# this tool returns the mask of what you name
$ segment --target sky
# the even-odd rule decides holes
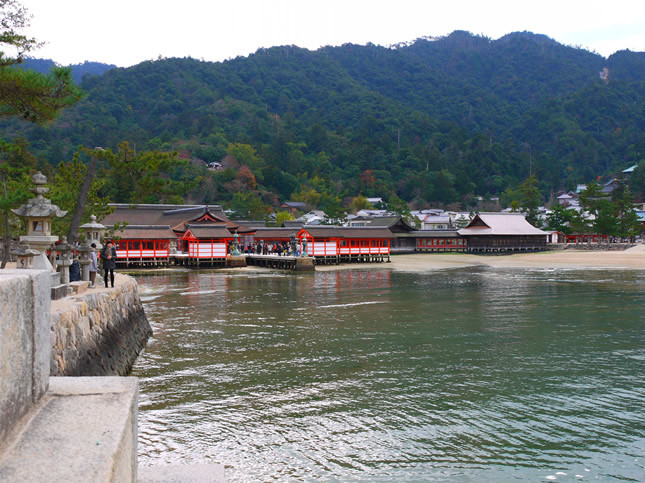
[[[645,0],[540,0],[389,0],[182,0],[20,0],[33,17],[26,33],[47,44],[29,55],[35,57],[52,59],[60,65],[78,64],[88,60],[125,67],[161,57],[189,57],[211,61],[219,61],[251,54],[259,48],[283,45],[295,45],[313,50],[323,45],[362,44],[370,43],[387,46],[420,38],[444,36],[455,30],[464,30],[494,39],[515,31],[529,31],[546,35],[561,43],[582,47],[606,57],[619,50],[645,51]]]

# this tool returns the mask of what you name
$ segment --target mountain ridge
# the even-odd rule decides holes
[[[51,127],[18,128],[12,123],[7,132],[25,132],[37,151],[53,164],[68,158],[77,144],[114,147],[124,139],[144,149],[181,149],[206,162],[220,161],[230,143],[250,144],[259,154],[264,164],[256,170],[263,187],[285,197],[312,186],[311,179],[324,173],[342,195],[359,192],[387,196],[392,194],[424,204],[449,203],[477,195],[497,194],[517,184],[531,172],[539,174],[543,193],[570,187],[640,160],[645,152],[644,54],[622,51],[606,58],[579,48],[562,45],[543,35],[517,31],[495,40],[461,31],[439,39],[419,39],[403,47],[346,44],[313,51],[290,45],[259,50],[248,56],[217,63],[175,58],[143,62],[132,67],[110,69],[81,81],[88,98],[66,112]],[[366,170],[376,173],[376,183],[362,184],[358,176]],[[328,158],[324,170],[319,167],[320,152]],[[605,81],[599,75],[606,66],[610,74]]]

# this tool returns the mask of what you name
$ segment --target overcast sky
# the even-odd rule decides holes
[[[22,0],[33,16],[29,33],[47,45],[31,54],[35,57],[50,58],[62,65],[75,64],[88,60],[127,66],[159,57],[190,57],[212,61],[219,61],[255,52],[258,48],[292,44],[312,49],[325,45],[339,45],[346,43],[389,45],[425,36],[444,36],[455,30],[465,30],[495,39],[509,32],[526,30],[547,35],[564,44],[580,46],[606,56],[623,49],[645,52],[645,0],[541,0],[390,0],[225,0]]]

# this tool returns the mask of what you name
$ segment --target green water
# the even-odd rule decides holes
[[[645,272],[627,271],[506,270],[480,268],[420,273],[357,270],[308,274],[263,273],[181,272],[138,276],[146,311],[156,334],[132,371],[140,380],[139,464],[222,463],[232,481],[306,480],[365,481],[527,481],[645,480],[645,294]]]

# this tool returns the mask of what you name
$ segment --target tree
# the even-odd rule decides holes
[[[236,178],[240,183],[243,186],[247,189],[251,191],[255,189],[257,185],[255,176],[251,170],[246,166],[242,166],[239,170]]]
[[[0,116],[16,116],[35,123],[43,123],[56,117],[61,109],[77,102],[82,97],[82,91],[74,84],[71,74],[71,68],[54,68],[49,75],[44,75],[31,70],[26,71],[15,67],[23,62],[23,55],[42,45],[33,38],[27,37],[20,32],[29,25],[29,16],[27,10],[17,0],[0,0]],[[5,54],[6,48],[15,53],[14,56]]]
[[[645,160],[641,160],[636,168],[633,172],[630,178],[630,188],[632,192],[636,194],[641,199],[645,198]]]
[[[340,198],[332,195],[325,195],[321,197],[321,202],[320,204],[324,212],[324,218],[321,224],[330,225],[344,225],[347,221],[347,212],[343,209]]]
[[[181,203],[183,195],[198,185],[202,178],[194,172],[194,167],[186,160],[177,159],[177,153],[152,151],[135,152],[126,140],[119,144],[117,154],[108,149],[102,154],[108,162],[109,170],[105,173],[106,179],[105,189],[101,192],[117,202],[138,203]]]
[[[236,143],[232,144],[228,144],[227,153],[235,157],[238,162],[242,165],[248,166],[256,174],[264,165],[264,160],[260,157],[256,151],[251,145],[240,143]]]
[[[586,234],[591,232],[591,226],[589,221],[584,211],[580,210],[581,211],[575,211],[572,219],[570,222],[571,233]]]
[[[376,180],[373,173],[373,170],[369,169],[364,171],[363,171],[360,176],[360,182],[367,187],[370,187]]]
[[[276,215],[276,225],[277,227],[281,227],[284,222],[287,221],[291,221],[295,219],[293,215],[290,213],[286,211],[278,211]]]
[[[53,220],[54,232],[61,233],[69,232],[72,238],[68,238],[69,241],[76,240],[79,225],[83,222],[89,221],[90,215],[94,214],[99,221],[113,211],[113,208],[108,206],[109,198],[98,195],[105,181],[88,175],[91,168],[81,161],[81,155],[85,148],[80,148],[69,163],[61,163],[56,167],[51,184],[50,196],[53,203],[68,212],[64,218]],[[86,194],[81,197],[83,190]]]
[[[561,232],[566,234],[570,234],[572,230],[570,225],[576,215],[575,210],[571,210],[560,204],[556,204],[551,208],[551,212],[546,217],[546,225],[548,229]]]
[[[522,211],[526,213],[526,221],[535,227],[539,227],[540,223],[539,215],[540,195],[538,187],[538,178],[534,175],[530,175],[518,188],[518,193],[520,197],[519,202]]]
[[[4,244],[5,250],[0,268],[5,268],[9,258],[9,249],[11,242],[11,235],[20,225],[11,209],[27,201],[30,195],[29,189],[31,185],[30,172],[34,170],[37,160],[28,152],[26,140],[17,139],[13,144],[0,140],[0,208],[3,220]]]
[[[399,198],[396,194],[391,194],[388,204],[388,211],[392,212],[402,217],[403,220],[410,225],[416,228],[420,228],[420,222],[418,218],[412,215],[409,207],[407,203],[403,200]]]
[[[470,222],[474,216],[475,215],[471,212],[468,217],[464,216],[461,216],[455,219],[455,224],[456,228],[461,229],[466,227]]]
[[[595,201],[595,218],[593,222],[593,228],[595,233],[612,236],[617,234],[618,230],[618,211],[616,205],[606,198]]]
[[[304,203],[308,208],[313,209],[317,207],[319,203],[322,195],[315,190],[317,189],[304,187],[299,193],[293,193],[291,196],[292,201],[299,201]]]
[[[361,210],[366,210],[373,209],[372,205],[367,199],[367,198],[361,195],[359,195],[353,199],[350,205],[350,210],[355,213]]]
[[[634,200],[630,188],[626,186],[622,191],[621,196],[617,197],[614,202],[618,215],[618,220],[617,233],[619,236],[632,239],[642,232],[642,224],[639,220],[633,204]]]
[[[256,192],[238,193],[240,192],[234,194],[233,198],[230,204],[230,208],[234,212],[233,216],[238,219],[244,219],[248,220],[263,219],[272,211],[268,205],[264,204]]]
[[[61,109],[75,103],[81,98],[82,92],[74,83],[71,76],[71,69],[56,68],[48,75],[39,74],[34,71],[25,71],[15,67],[23,62],[23,55],[41,46],[34,38],[27,37],[20,32],[29,25],[29,16],[27,11],[17,0],[0,0],[0,116],[15,116],[40,124],[55,118]],[[3,213],[3,227],[5,234],[5,249],[1,269],[7,264],[12,230],[10,208],[26,200],[26,185],[28,178],[28,171],[35,167],[35,163],[28,162],[21,165],[11,164],[11,159],[29,159],[25,143],[20,140],[9,143],[0,139],[0,176],[3,188],[0,194],[0,208]],[[5,53],[7,49],[16,54],[12,56]]]
[[[599,202],[606,197],[597,182],[593,181],[586,184],[586,189],[581,192],[579,196],[579,201],[582,208],[591,215],[596,216],[598,211]]]
[[[98,158],[104,151],[102,148],[95,148],[93,152],[90,153],[90,161],[85,170],[85,174],[83,183],[78,190],[78,196],[75,204],[67,238],[69,243],[74,243],[78,238],[78,230],[82,218],[85,212],[88,198],[93,181],[96,173]],[[78,152],[74,159],[78,160]],[[77,177],[74,181],[78,181]]]

